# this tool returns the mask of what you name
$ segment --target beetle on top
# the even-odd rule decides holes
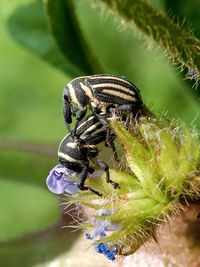
[[[124,78],[124,76],[118,77],[111,75],[106,75],[104,74],[102,75],[83,76],[74,79],[69,83],[65,86],[63,93],[63,113],[66,126],[70,130],[69,124],[71,124],[72,120],[72,116],[76,116],[76,120],[75,125],[71,133],[72,137],[75,136],[76,130],[80,121],[83,119],[86,114],[88,105],[89,107],[97,119],[104,125],[108,124],[107,118],[111,117],[113,113],[121,113],[125,112],[132,113],[138,110],[142,105],[142,101],[139,90],[134,84]],[[76,107],[73,106],[72,103],[76,103]],[[76,112],[79,110],[78,114]]]

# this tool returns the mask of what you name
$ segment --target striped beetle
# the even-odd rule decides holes
[[[77,128],[76,134],[73,138],[70,132],[64,137],[59,146],[58,151],[58,156],[60,163],[70,169],[75,171],[79,173],[78,178],[78,187],[82,190],[89,190],[100,196],[100,193],[96,191],[91,188],[84,185],[88,172],[93,173],[94,169],[89,167],[89,160],[90,160],[106,172],[106,181],[112,184],[114,188],[119,188],[119,185],[111,180],[110,181],[109,168],[105,162],[97,159],[98,153],[97,145],[103,142],[113,149],[115,155],[115,148],[113,142],[115,135],[111,132],[108,140],[107,135],[107,127],[102,125],[94,115],[90,115],[85,118]]]
[[[102,124],[106,125],[109,122],[105,119],[111,117],[111,111],[118,112],[132,112],[135,110],[137,111],[142,105],[142,100],[139,91],[134,84],[125,79],[124,80],[124,76],[118,77],[111,75],[93,75],[91,76],[85,76],[74,79],[64,88],[63,95],[63,113],[66,126],[70,130],[69,124],[72,122],[72,116],[75,116],[76,111],[79,110],[76,116],[76,121],[74,129],[72,131],[72,136],[74,136],[77,128],[80,121],[85,115],[87,111],[87,105],[89,105],[93,113],[100,120]],[[72,107],[72,103],[76,103],[77,108]]]

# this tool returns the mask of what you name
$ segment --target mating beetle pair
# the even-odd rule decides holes
[[[84,183],[88,173],[93,171],[89,166],[89,159],[95,163],[106,172],[106,181],[112,184],[114,188],[119,188],[118,184],[109,179],[109,170],[106,163],[97,159],[98,152],[97,147],[98,144],[104,141],[106,145],[112,148],[115,156],[116,152],[113,142],[115,136],[111,129],[108,126],[108,121],[112,118],[113,114],[123,114],[127,113],[135,115],[142,105],[141,97],[138,89],[132,83],[121,77],[117,77],[110,75],[95,75],[91,76],[85,76],[74,79],[64,88],[63,97],[63,109],[64,121],[69,131],[70,129],[69,125],[72,121],[72,116],[76,116],[76,120],[74,128],[62,141],[59,147],[58,155],[60,163],[70,168],[79,172],[78,187],[82,190],[88,189],[100,196],[99,192],[85,186]],[[81,120],[85,117],[88,105],[93,114],[87,117],[80,123]],[[76,104],[76,109],[72,103]],[[76,114],[79,109],[79,112]]]

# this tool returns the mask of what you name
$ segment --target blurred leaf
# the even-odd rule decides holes
[[[180,0],[173,1],[167,0],[163,0],[163,3],[164,1],[166,11],[169,12],[169,10],[171,14],[178,23],[183,25],[186,29],[188,28],[192,28],[197,38],[200,38],[199,23],[199,15],[200,5],[200,1],[196,0],[192,1],[192,3],[188,1]]]
[[[51,194],[48,190],[46,190],[45,186],[41,187],[25,182],[20,182],[16,179],[12,181],[2,176],[0,179],[0,199],[1,205],[0,228],[0,242],[5,241],[12,239],[16,239],[17,237],[43,229],[53,223],[55,223],[58,218],[59,213],[57,207],[58,201],[55,195]],[[45,181],[45,177],[41,177]]]
[[[71,233],[71,230],[61,229],[61,227],[69,224],[72,220],[69,215],[61,215],[59,220],[55,223],[58,216],[58,197],[49,192],[46,186],[46,177],[49,171],[56,162],[48,156],[52,155],[34,155],[34,151],[29,154],[22,152],[12,150],[12,151],[1,150],[0,157],[1,162],[0,169],[1,177],[4,177],[0,181],[0,199],[1,205],[0,228],[0,265],[8,267],[11,266],[33,266],[38,263],[48,261],[65,251],[69,250],[79,234],[80,233]]]
[[[48,176],[49,172],[57,163],[56,157],[52,158],[42,155],[32,153],[28,153],[17,151],[13,148],[13,150],[8,150],[0,149],[0,161],[1,163],[0,168],[0,172],[1,176],[8,180],[13,180],[19,182],[23,182],[29,184],[37,185],[41,186],[47,190],[46,183],[46,177]]]
[[[57,256],[62,253],[66,253],[71,249],[73,245],[76,241],[80,234],[80,232],[74,232],[70,229],[62,229],[61,227],[69,224],[72,220],[69,215],[61,215],[57,223],[43,230],[24,237],[18,238],[20,239],[0,243],[0,260],[1,266],[10,267],[22,267],[30,267],[34,266],[39,263],[49,261]]]
[[[72,62],[67,61],[63,56],[59,49],[56,45],[50,32],[48,25],[48,18],[45,12],[42,2],[38,0],[18,7],[15,11],[10,17],[7,22],[7,28],[13,39],[21,45],[35,53],[47,61],[52,65],[60,69],[64,72],[70,75],[75,76],[82,74],[80,70],[71,64]]]
[[[61,50],[67,59],[75,65],[79,67],[85,74],[94,74],[95,72],[100,73],[102,72],[96,60],[92,56],[91,52],[88,47],[85,41],[82,33],[79,27],[76,17],[72,0],[47,0],[46,3],[47,10],[50,20],[52,31],[55,38]]]
[[[52,159],[47,155],[45,156],[34,154],[34,151],[29,151],[33,153],[20,152],[20,147],[19,151],[11,150],[3,150],[1,147],[0,154],[0,159],[1,163],[0,168],[0,172],[2,179],[0,181],[0,202],[2,203],[1,207],[0,226],[0,240],[11,238],[15,238],[26,233],[32,232],[45,227],[56,220],[58,216],[57,203],[57,197],[49,192],[46,185],[46,178],[49,172],[56,163],[56,161]],[[13,228],[13,220],[15,224]],[[32,148],[35,148],[34,144]]]

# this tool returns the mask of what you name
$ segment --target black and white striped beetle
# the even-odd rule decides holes
[[[63,95],[63,112],[65,123],[68,129],[70,129],[69,125],[72,121],[72,116],[75,116],[76,111],[79,110],[79,112],[76,116],[76,121],[74,129],[72,131],[72,136],[74,136],[77,128],[80,121],[85,115],[87,111],[87,105],[89,105],[93,113],[102,123],[106,125],[107,123],[106,117],[111,117],[111,111],[114,110],[114,112],[132,112],[135,110],[137,111],[142,105],[142,100],[139,91],[134,84],[130,82],[123,77],[118,77],[111,75],[94,75],[92,76],[87,76],[79,77],[74,79],[64,88]],[[75,110],[71,103],[74,103],[78,106]]]
[[[114,188],[119,188],[119,185],[111,180],[110,181],[109,168],[105,162],[97,159],[98,152],[97,145],[104,141],[108,146],[112,148],[115,153],[115,148],[113,142],[115,136],[112,132],[109,136],[109,140],[107,140],[107,127],[102,125],[94,115],[90,115],[85,118],[77,128],[76,134],[73,138],[70,132],[64,137],[59,146],[58,151],[58,156],[60,163],[66,167],[79,173],[78,178],[78,187],[82,190],[89,190],[100,196],[100,193],[96,191],[91,188],[84,185],[88,172],[92,174],[95,170],[89,167],[89,160],[90,160],[106,172],[106,181],[112,184]]]

